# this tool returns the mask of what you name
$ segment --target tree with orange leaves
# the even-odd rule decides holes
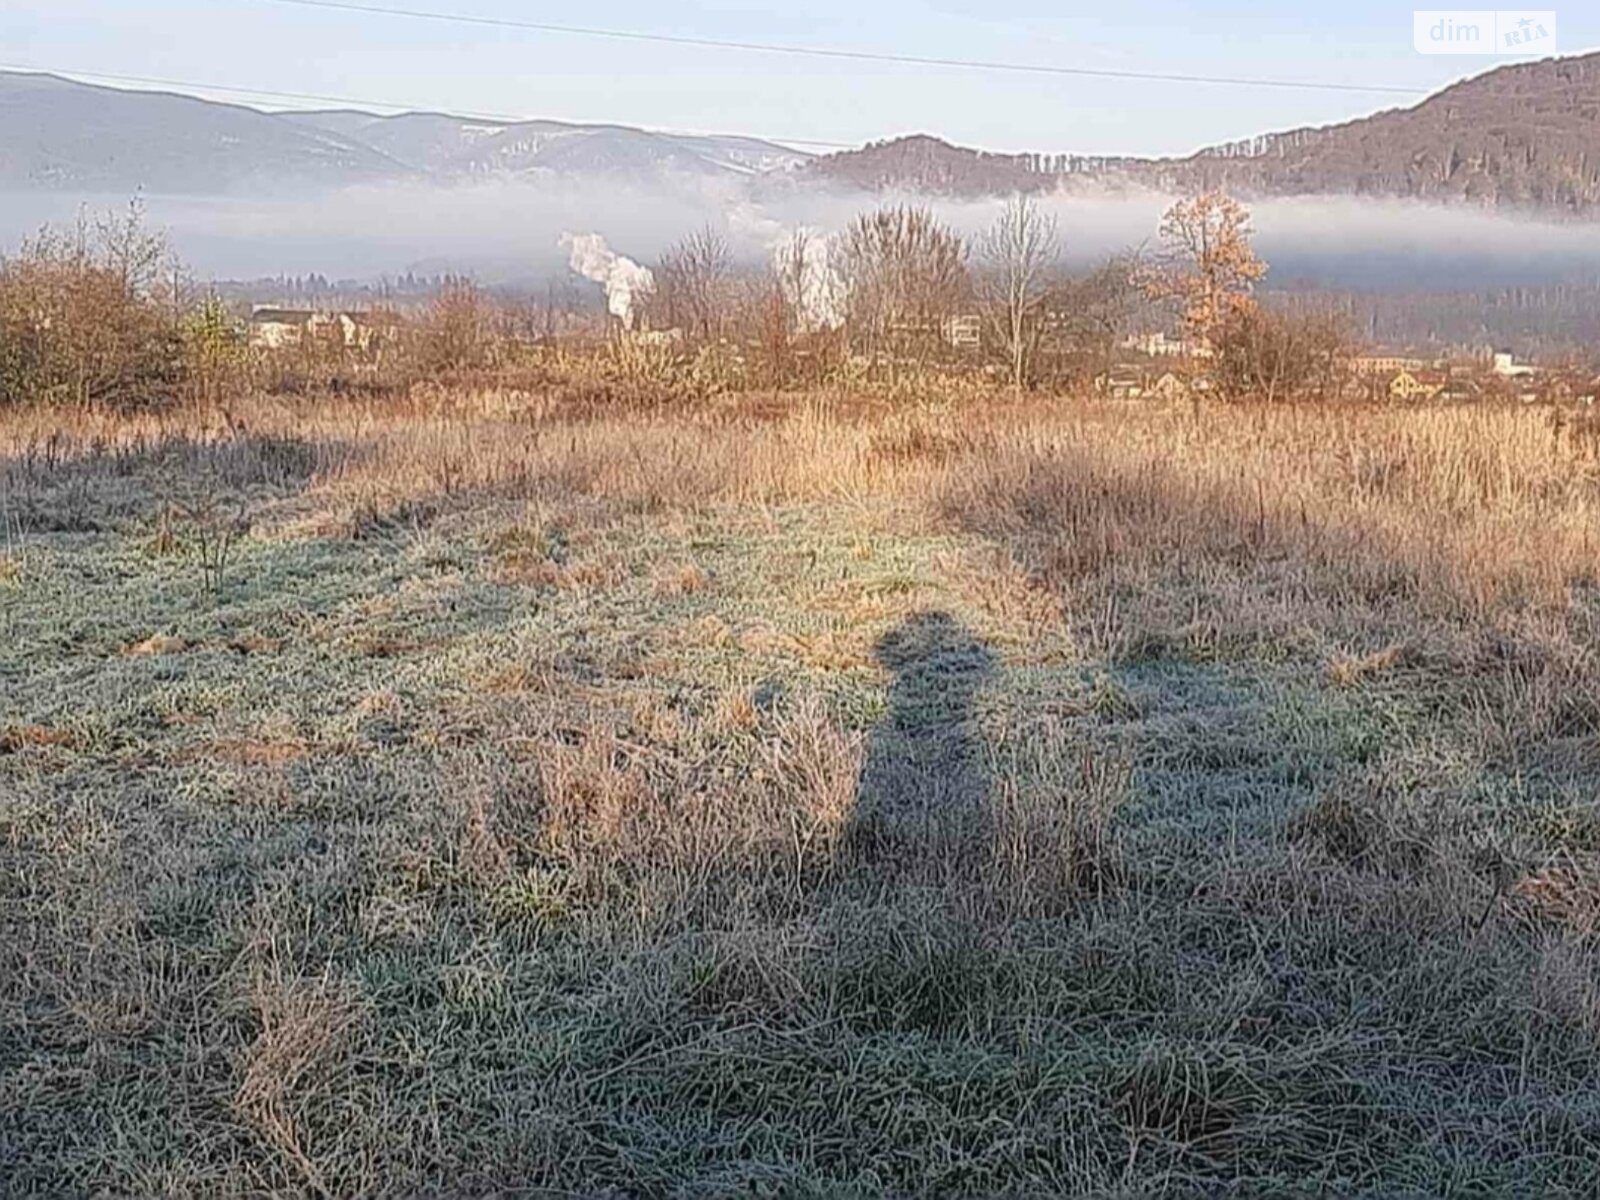
[[[1175,202],[1165,213],[1158,233],[1163,247],[1154,267],[1143,275],[1145,293],[1154,300],[1176,300],[1181,306],[1185,336],[1198,343],[1210,345],[1224,324],[1254,306],[1251,287],[1266,274],[1267,265],[1256,257],[1250,243],[1252,231],[1248,209],[1219,189]]]

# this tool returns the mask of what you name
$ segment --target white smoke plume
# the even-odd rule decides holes
[[[608,310],[622,321],[624,328],[632,330],[635,319],[635,304],[638,297],[654,289],[654,277],[649,269],[611,250],[602,235],[597,233],[579,234],[564,233],[560,242],[570,250],[570,267],[575,273],[602,285],[607,299]]]
[[[725,210],[730,236],[748,246],[755,246],[766,255],[790,308],[798,315],[802,329],[809,332],[840,327],[844,322],[845,285],[838,268],[837,235],[811,223],[786,224],[749,203],[736,203]]]
[[[838,268],[835,237],[815,227],[802,226],[775,240],[770,247],[773,269],[777,272],[786,300],[799,317],[802,328],[809,332],[840,327],[844,322],[844,303],[846,288]]]

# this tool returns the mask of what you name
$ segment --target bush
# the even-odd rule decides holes
[[[424,375],[486,368],[494,365],[496,348],[503,342],[498,326],[500,314],[492,300],[470,281],[457,280],[444,287],[418,319],[410,341],[415,365]]]
[[[140,230],[136,207],[126,221],[80,224],[71,235],[47,230],[26,242],[17,257],[0,260],[0,407],[33,404],[103,405],[123,409],[151,408],[175,399],[183,378],[184,345],[175,312],[157,301],[153,292],[166,255],[162,241]]]
[[[1271,311],[1250,303],[1234,309],[1222,323],[1214,340],[1214,373],[1217,390],[1224,399],[1275,402],[1297,399],[1324,399],[1337,397],[1344,377],[1343,364],[1349,350],[1349,339],[1339,318],[1330,314],[1295,315]]]

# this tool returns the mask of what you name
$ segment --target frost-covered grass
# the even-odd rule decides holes
[[[1217,413],[1077,406],[873,411],[822,396],[775,417],[772,404],[577,420],[460,395],[419,408],[250,409],[245,421],[13,422],[0,437],[0,1191],[45,1194],[1263,1194],[1592,1194],[1600,1185],[1600,809],[1600,686],[1594,679],[1592,460],[1567,431],[1532,412]]]

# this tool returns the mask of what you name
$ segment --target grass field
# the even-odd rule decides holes
[[[1600,675],[1596,674],[1600,460],[1591,430],[1541,410],[1265,410],[1030,402],[882,407],[844,397],[733,400],[666,413],[564,413],[527,396],[456,391],[404,404],[251,404],[229,419],[13,416],[0,423],[0,1190],[9,1194],[306,1195],[1593,1195],[1600,1191]]]

